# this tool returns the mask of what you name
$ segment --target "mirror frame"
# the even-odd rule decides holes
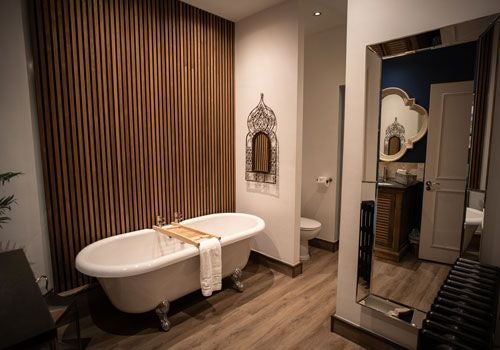
[[[422,127],[416,134],[410,137],[406,137],[404,143],[402,143],[400,150],[396,154],[392,155],[388,155],[384,153],[381,149],[379,153],[379,158],[381,161],[390,162],[399,160],[405,154],[408,149],[412,149],[414,144],[425,136],[427,132],[429,118],[427,110],[423,107],[416,103],[414,98],[410,98],[408,94],[403,90],[399,88],[395,87],[390,87],[382,90],[381,99],[381,106],[384,98],[389,95],[395,94],[402,98],[405,106],[408,106],[410,110],[416,111],[420,115],[424,117]],[[382,135],[382,130],[380,132]]]
[[[259,104],[250,112],[247,120],[248,132],[246,137],[245,180],[251,182],[257,182],[273,184],[277,184],[278,168],[278,142],[276,134],[277,122],[276,117],[273,110],[264,103],[264,94],[261,92]],[[261,133],[265,134],[268,139],[270,147],[269,152],[269,163],[268,172],[260,172],[254,171],[254,136]]]

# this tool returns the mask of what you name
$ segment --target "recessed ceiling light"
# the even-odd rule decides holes
[[[320,11],[316,11],[312,14],[315,16],[320,16],[322,13]]]

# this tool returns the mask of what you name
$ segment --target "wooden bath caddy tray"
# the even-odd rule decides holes
[[[194,246],[199,247],[200,243],[199,241],[206,238],[212,238],[214,237],[220,240],[221,236],[214,234],[205,232],[189,227],[176,223],[172,222],[170,227],[165,227],[153,226],[153,229],[172,238],[175,238],[189,244],[196,245]]]

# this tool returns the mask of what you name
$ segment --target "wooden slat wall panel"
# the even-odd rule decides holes
[[[157,215],[164,215],[171,221],[176,210],[188,218],[216,212],[232,212],[235,206],[234,133],[234,24],[230,22],[175,0],[39,0],[32,3],[31,24],[36,95],[44,173],[45,191],[55,287],[59,290],[66,290],[88,282],[88,278],[78,273],[73,265],[76,254],[85,246],[99,239],[152,226]]]

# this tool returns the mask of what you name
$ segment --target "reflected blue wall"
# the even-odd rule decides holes
[[[444,48],[423,51],[418,53],[387,59],[383,61],[382,68],[382,89],[389,87],[397,87],[404,90],[410,97],[415,99],[418,104],[429,110],[430,88],[430,84],[474,80],[474,70],[476,51],[476,42],[463,44]],[[406,154],[398,161],[405,162],[425,162],[427,137],[425,136],[415,144],[413,149],[407,151]]]

